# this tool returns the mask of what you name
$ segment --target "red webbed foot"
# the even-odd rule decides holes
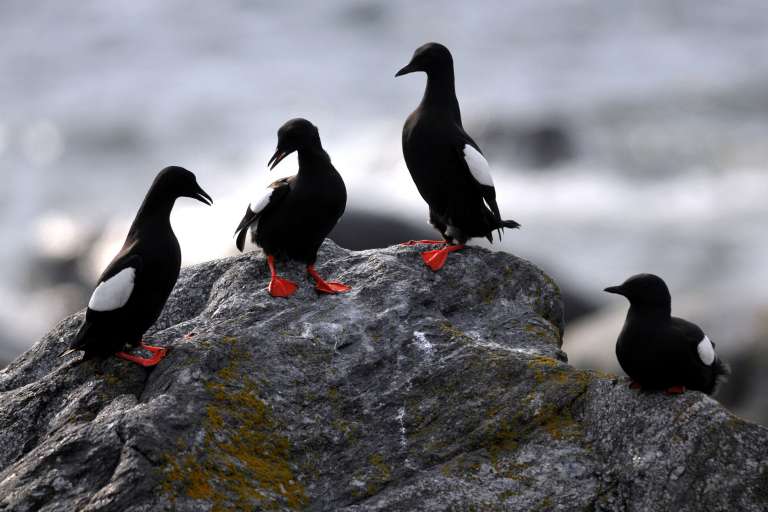
[[[289,280],[278,277],[276,271],[274,256],[268,254],[267,260],[271,275],[271,279],[267,289],[272,297],[290,297],[297,289],[297,284]]]
[[[142,349],[149,351],[152,355],[148,358],[146,358],[125,352],[119,352],[115,354],[116,357],[135,363],[144,367],[152,367],[156,365],[166,356],[168,349],[164,347],[160,347],[147,345],[142,341],[139,346]]]
[[[641,390],[642,388],[641,384],[633,380],[631,380],[629,386],[627,386],[631,389]]]
[[[679,385],[675,386],[673,386],[664,390],[665,394],[670,395],[674,395],[683,394],[686,390],[685,386]]]
[[[464,248],[464,245],[449,245],[441,249],[428,251],[421,253],[422,258],[425,263],[431,270],[436,271],[440,270],[445,264],[450,253]]]
[[[309,274],[316,282],[316,289],[318,292],[330,294],[342,293],[350,291],[351,287],[338,282],[332,281],[327,282],[318,274],[313,265],[308,265],[307,270]]]
[[[289,280],[277,276],[273,276],[268,287],[269,293],[274,297],[290,297],[298,288],[297,284]]]
[[[444,240],[411,240],[398,244],[401,246],[428,245],[437,244],[442,245],[448,243]]]

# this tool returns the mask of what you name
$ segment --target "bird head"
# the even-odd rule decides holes
[[[416,49],[410,62],[396,73],[395,77],[419,71],[431,74],[453,69],[453,60],[450,51],[443,45],[435,42],[431,42],[423,45]]]
[[[307,120],[302,118],[297,118],[287,121],[278,131],[278,138],[277,149],[270,159],[268,165],[271,171],[283,159],[294,151],[300,151],[316,147],[321,147],[319,132],[316,126]]]
[[[638,274],[629,278],[620,285],[606,288],[604,291],[625,296],[630,302],[633,305],[653,307],[669,307],[671,301],[671,297],[667,286],[661,278],[653,274]]]
[[[195,175],[186,169],[178,166],[169,166],[160,171],[155,180],[152,189],[170,200],[174,200],[180,197],[187,197],[195,199],[208,205],[213,203],[212,199],[198,184]]]

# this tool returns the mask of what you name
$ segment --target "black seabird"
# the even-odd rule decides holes
[[[430,223],[444,236],[442,241],[428,240],[412,241],[405,244],[426,243],[448,244],[445,248],[421,253],[425,262],[433,271],[442,268],[449,253],[463,248],[467,240],[474,237],[484,237],[493,242],[493,230],[499,230],[499,237],[504,228],[516,228],[520,225],[514,221],[501,219],[489,166],[477,144],[463,129],[458,101],[455,92],[453,62],[451,54],[445,46],[437,43],[427,43],[416,50],[409,64],[398,71],[395,77],[421,70],[427,74],[427,84],[421,103],[407,119],[403,129],[402,144],[405,161],[419,192],[428,205]]]
[[[278,131],[277,150],[267,163],[271,170],[283,159],[292,152],[298,152],[299,169],[296,175],[278,180],[271,184],[264,195],[250,204],[243,218],[235,231],[237,248],[243,252],[246,233],[250,229],[252,241],[264,250],[271,273],[271,278],[268,288],[271,295],[277,297],[288,297],[296,291],[297,285],[291,281],[278,277],[275,268],[275,258],[295,260],[306,264],[308,273],[316,281],[316,288],[319,292],[332,294],[350,291],[350,287],[337,282],[325,282],[314,267],[319,247],[342,215],[346,205],[346,189],[342,178],[332,164],[329,156],[321,145],[318,129],[306,119],[297,118],[288,121]]]
[[[181,250],[170,223],[170,214],[177,197],[190,197],[210,205],[212,201],[209,195],[199,186],[193,173],[181,167],[171,166],[160,171],[151,186],[131,226],[122,248],[102,274],[88,304],[84,322],[67,351],[63,355],[79,350],[85,351],[84,360],[94,357],[105,357],[114,354],[123,359],[145,366],[154,366],[164,357],[167,349],[144,344],[141,337],[158,318],[177,280],[181,264]],[[129,354],[121,351],[137,346],[147,350],[153,355],[145,358]]]
[[[620,365],[633,381],[630,386],[634,388],[662,389],[672,394],[682,393],[687,388],[711,394],[728,373],[728,368],[715,353],[714,344],[696,324],[671,316],[671,297],[665,282],[654,274],[638,274],[627,279],[622,285],[605,288],[606,292],[623,295],[629,300],[630,306],[625,323],[617,341],[616,352]]]

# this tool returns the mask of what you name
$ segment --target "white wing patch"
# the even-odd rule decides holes
[[[484,185],[493,187],[493,180],[490,172],[490,168],[488,163],[484,157],[480,152],[470,145],[466,144],[463,151],[465,160],[472,175],[477,182]]]
[[[715,357],[715,353],[714,348],[710,340],[706,335],[697,346],[697,351],[700,358],[703,363],[708,366],[714,362]]]
[[[253,214],[257,214],[261,212],[269,203],[274,189],[268,188],[266,194],[250,203],[249,208]]]
[[[128,301],[133,290],[136,273],[136,268],[129,267],[122,270],[107,280],[100,283],[94,291],[87,306],[92,310],[97,311],[111,311],[123,307]]]

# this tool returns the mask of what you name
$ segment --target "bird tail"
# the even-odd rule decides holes
[[[240,252],[243,252],[245,244],[245,240],[247,232],[247,228],[240,228],[237,234],[236,242],[236,246]]]
[[[728,377],[731,373],[729,365],[723,362],[719,357],[715,357],[712,366],[712,370],[713,374],[710,388],[707,390],[707,394],[712,394],[716,392],[718,388],[728,380]]]
[[[501,227],[504,228],[516,229],[521,227],[521,225],[515,221],[513,220],[504,220],[502,221],[501,222]]]
[[[496,227],[487,234],[486,237],[489,241],[489,242],[493,242],[493,230],[496,230],[498,237],[499,241],[503,240],[502,239],[502,233],[505,228],[515,229],[520,227],[520,224],[515,221],[511,220],[506,220],[494,219],[496,223]]]
[[[92,324],[88,321],[84,321],[80,328],[75,337],[71,342],[68,349],[62,352],[58,357],[64,357],[74,352],[82,350],[86,343],[86,338],[90,330]]]

